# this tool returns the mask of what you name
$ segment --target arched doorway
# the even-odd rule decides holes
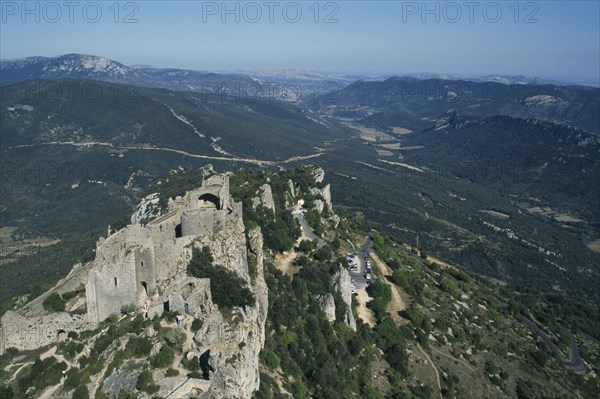
[[[65,330],[61,329],[57,331],[57,333],[56,338],[57,342],[61,342],[66,340],[67,336],[67,334]]]
[[[143,295],[147,296],[148,295],[147,284],[145,281],[143,281],[139,284],[141,284],[142,290],[143,291],[141,291]]]
[[[220,201],[218,197],[212,194],[208,193],[201,195],[198,199],[200,202],[200,207],[207,208],[215,208],[219,210],[220,210]]]
[[[180,222],[175,228],[175,237],[178,238],[182,237],[182,226]]]

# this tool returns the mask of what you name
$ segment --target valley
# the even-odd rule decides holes
[[[2,170],[0,289],[2,312],[27,309],[31,300],[49,290],[77,264],[89,264],[94,258],[96,241],[134,220],[146,222],[168,210],[169,200],[198,187],[210,162],[218,172],[232,171],[232,196],[243,205],[245,226],[260,226],[265,239],[265,279],[269,293],[267,332],[258,367],[262,379],[255,398],[300,397],[347,398],[357,393],[364,398],[522,397],[528,388],[544,394],[586,398],[597,386],[597,315],[600,281],[597,206],[600,140],[592,128],[591,109],[561,104],[563,113],[553,113],[531,105],[549,92],[547,87],[522,87],[530,101],[502,106],[498,116],[485,107],[481,114],[459,109],[466,104],[443,101],[427,105],[409,95],[398,111],[398,81],[356,82],[345,87],[339,103],[332,106],[307,98],[296,104],[266,99],[241,99],[207,93],[141,87],[132,92],[127,105],[105,96],[93,104],[82,97],[86,80],[33,81],[40,94],[49,84],[75,88],[75,95],[50,102],[41,95],[28,97],[22,86],[3,86],[0,107]],[[93,393],[101,390],[103,379],[127,362],[119,353],[142,332],[118,331],[119,346],[107,350],[102,370],[90,369],[80,353],[68,359],[68,347],[58,346],[46,358],[96,375],[87,385]],[[375,238],[369,256],[373,265],[373,285],[368,289],[362,272],[347,274],[357,293],[348,302],[344,257],[350,253],[366,254],[371,233]],[[34,352],[2,358],[13,365],[0,375],[8,383],[26,379],[31,367],[39,367]],[[598,91],[562,86],[552,93],[594,103]],[[194,368],[183,350],[174,357],[173,369],[182,374]],[[113,322],[139,331],[135,314],[122,314]],[[99,80],[93,83],[106,92],[126,92],[127,86]],[[52,397],[63,388],[57,383],[40,388],[40,397]],[[158,332],[178,327],[167,317],[151,325]],[[70,344],[92,349],[95,341],[89,337],[71,338]],[[189,379],[178,386],[201,390],[207,384]],[[191,324],[185,322],[186,346],[190,345]],[[172,371],[153,369],[155,381]],[[75,304],[86,303],[79,292]],[[322,369],[317,360],[338,374]],[[559,103],[545,100],[540,107]],[[163,335],[151,342],[160,346]],[[348,377],[336,382],[334,374]]]

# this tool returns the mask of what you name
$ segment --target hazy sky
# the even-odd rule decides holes
[[[491,74],[517,74],[555,78],[600,80],[600,1],[462,1],[450,2],[372,1],[294,2],[282,1],[230,2],[184,1],[86,1],[26,2],[1,0],[0,58],[6,59],[35,55],[53,56],[68,53],[82,53],[106,56],[129,65],[136,64],[209,70],[264,69],[298,68],[332,72],[381,74],[421,72]]]

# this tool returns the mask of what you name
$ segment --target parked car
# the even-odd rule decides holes
[[[366,279],[369,280],[371,280],[371,273],[367,273],[366,275]]]

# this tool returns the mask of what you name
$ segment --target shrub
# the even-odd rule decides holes
[[[65,310],[65,302],[62,298],[58,293],[53,292],[46,297],[43,302],[43,307],[46,311],[51,312],[60,312]]]
[[[132,337],[128,342],[125,349],[128,356],[137,357],[137,358],[144,357],[148,356],[150,354],[152,347],[152,343],[150,339],[146,337],[141,338],[137,337]]]
[[[228,309],[234,307],[240,307],[253,306],[255,302],[255,298],[251,291],[247,288],[245,281],[235,273],[221,266],[213,265],[213,258],[208,247],[205,246],[201,249],[194,249],[193,254],[187,269],[189,275],[199,278],[210,278],[210,284],[212,301],[222,308]]]
[[[171,377],[178,376],[180,371],[172,368],[168,368],[165,373],[166,378],[167,377]]]
[[[203,324],[203,321],[199,319],[194,319],[192,322],[191,327],[191,331],[195,333],[201,329]]]
[[[386,315],[386,308],[391,299],[391,291],[390,287],[386,284],[380,281],[374,281],[371,286],[371,292],[374,298],[370,303],[370,307],[374,312],[377,319],[379,320],[383,319]]]
[[[259,355],[260,360],[271,370],[275,370],[276,369],[280,366],[280,360],[276,354],[272,351],[268,349],[262,349]]]
[[[168,345],[177,350],[181,350],[185,341],[186,337],[184,332],[180,329],[167,328],[163,328],[161,332],[161,336]]]
[[[12,387],[8,386],[0,385],[0,397],[6,399],[11,399],[14,397],[14,393]]]
[[[158,392],[159,388],[154,382],[152,374],[148,369],[144,369],[140,375],[138,379],[137,385],[137,389],[151,394]]]
[[[308,254],[309,253],[316,248],[316,243],[312,241],[306,240],[302,240],[299,245],[298,248],[300,251]]]
[[[121,307],[121,314],[125,315],[129,315],[134,313],[135,312],[137,307],[134,303],[130,303]]]
[[[171,365],[174,359],[174,351],[171,347],[167,345],[163,345],[160,350],[155,356],[151,358],[150,363],[153,368],[163,368]]]
[[[72,398],[75,399],[89,399],[89,392],[86,386],[85,385],[81,385],[74,390]]]
[[[200,368],[200,362],[199,357],[195,356],[190,359],[191,360],[184,359],[182,362],[187,369],[191,371],[198,371]]]
[[[197,379],[204,379],[204,375],[201,372],[197,371],[193,371],[188,374],[189,379],[190,378]]]
[[[80,370],[76,368],[72,368],[68,370],[64,384],[65,389],[68,390],[74,389],[82,385],[82,374]]]

